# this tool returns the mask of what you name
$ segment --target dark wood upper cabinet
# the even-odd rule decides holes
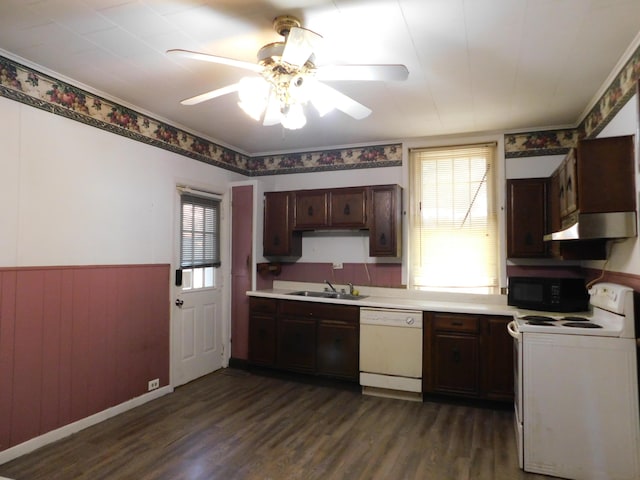
[[[548,243],[542,239],[548,231],[547,198],[548,198],[549,178],[531,178],[529,179],[512,179],[507,181],[507,257],[512,258],[532,258],[548,256]]]
[[[594,213],[632,211],[636,209],[634,155],[633,136],[620,136],[580,141],[577,150],[577,209],[582,213]]]
[[[332,191],[330,198],[330,210],[331,226],[335,227],[344,228],[364,229],[367,225],[367,214],[366,210],[367,204],[367,192],[366,188],[344,188]]]
[[[549,179],[520,179],[507,181],[507,254],[509,258],[530,258],[550,256],[563,259],[606,259],[606,239],[573,240],[569,241],[542,241],[541,236],[567,228],[574,224],[580,215],[613,212],[636,211],[636,201],[633,136],[620,136],[579,141],[577,148],[570,150],[561,164]]]
[[[292,228],[292,210],[291,206],[292,200],[292,196],[291,192],[271,192],[265,194],[264,205],[263,253],[264,256],[283,257],[301,257],[302,248],[301,236],[299,232],[294,232]]]
[[[385,185],[383,186],[374,186],[370,188],[371,196],[371,209],[369,229],[370,233],[369,255],[373,257],[399,257],[401,252],[402,214],[402,189],[397,185]]]
[[[294,215],[294,229],[311,230],[318,228],[323,228],[329,226],[329,207],[328,200],[330,195],[328,191],[320,190],[307,190],[305,191],[299,191],[294,193],[295,198]]]
[[[350,187],[331,189],[320,189],[265,193],[264,240],[263,255],[269,257],[301,257],[301,235],[303,231],[322,230],[370,230],[370,244],[369,255],[375,257],[399,257],[401,247],[401,208],[402,188],[397,185],[383,185],[379,186]]]

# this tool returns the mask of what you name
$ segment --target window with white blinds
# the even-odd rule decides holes
[[[410,286],[415,289],[432,290],[450,290],[483,293],[493,292],[498,285],[498,234],[494,177],[496,144],[480,144],[411,150],[410,155]]]
[[[180,264],[182,269],[202,267],[217,267],[221,265],[220,256],[220,201],[216,199],[205,198],[187,194],[181,194],[181,257]]]

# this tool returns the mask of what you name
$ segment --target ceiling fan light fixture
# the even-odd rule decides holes
[[[303,108],[301,104],[291,104],[283,109],[282,113],[281,122],[282,126],[287,129],[292,130],[299,129],[305,126],[306,122],[306,118],[304,114]]]
[[[261,77],[245,77],[240,80],[238,91],[239,100],[238,104],[242,110],[257,121],[261,118],[262,114],[267,106],[269,95],[270,85]]]

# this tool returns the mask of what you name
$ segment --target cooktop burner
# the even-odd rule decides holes
[[[591,322],[575,321],[573,322],[567,322],[562,325],[568,327],[590,328],[602,328],[602,326]]]
[[[574,316],[565,316],[567,317],[563,317],[561,320],[565,321],[576,322],[587,322],[590,320],[584,317]]]
[[[549,321],[545,320],[541,320],[533,319],[534,320],[529,320],[526,322],[528,325],[547,326],[556,326],[555,324]],[[549,320],[553,320],[555,319],[551,319]]]
[[[533,322],[551,322],[556,321],[556,319],[552,317],[541,315],[526,315],[522,317],[524,320],[528,320],[530,324],[537,324],[535,323],[530,323]]]

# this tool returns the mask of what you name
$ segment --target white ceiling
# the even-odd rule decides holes
[[[640,25],[640,0],[185,0],[0,0],[0,49],[13,58],[26,60],[139,110],[250,155],[392,141],[446,134],[575,126],[619,62],[637,42]],[[280,125],[265,127],[246,116],[238,107],[235,93],[194,106],[181,106],[180,100],[239,81],[248,71],[232,67],[167,56],[166,50],[179,47],[253,62],[260,46],[281,39],[271,28],[274,16],[291,13],[301,19],[304,26],[324,36],[324,48],[316,54],[316,63],[406,64],[410,79],[402,83],[363,82],[335,82],[331,85],[374,110],[371,116],[357,121],[336,110],[322,119],[311,114],[307,126],[297,131],[283,130]]]

